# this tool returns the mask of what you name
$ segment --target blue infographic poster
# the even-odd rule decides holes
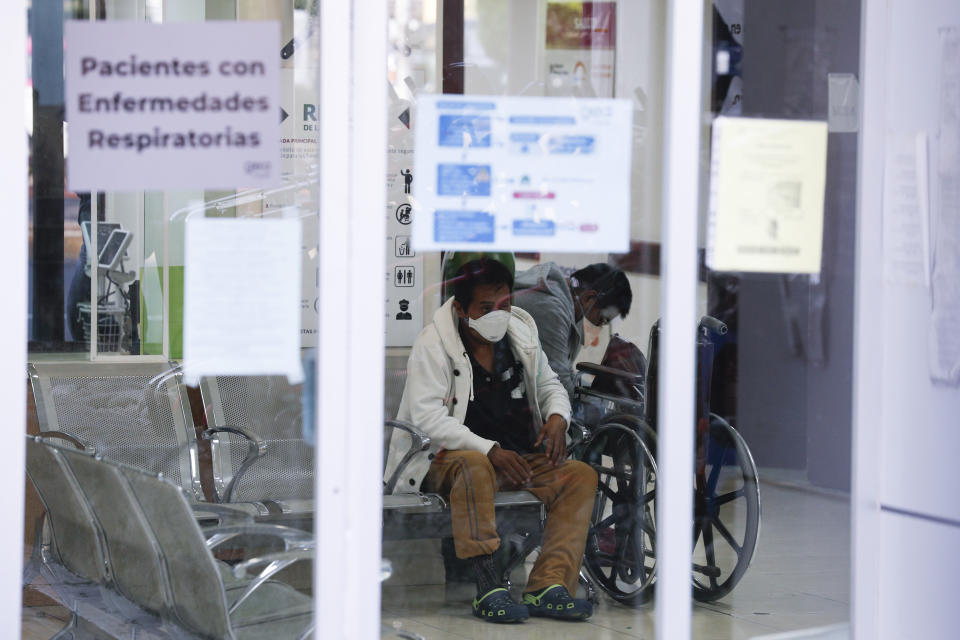
[[[411,199],[412,247],[418,251],[491,249],[532,252],[580,252],[588,245],[591,251],[627,252],[629,239],[632,108],[628,100],[543,97],[507,97],[424,95],[418,97],[413,174],[417,176]]]

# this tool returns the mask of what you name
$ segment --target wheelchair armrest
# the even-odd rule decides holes
[[[633,384],[641,384],[645,377],[641,374],[633,373],[597,364],[580,362],[576,366],[577,370],[594,375],[608,375],[616,377],[623,380],[628,383]]]
[[[78,449],[86,452],[96,454],[96,447],[92,444],[81,438],[67,432],[59,431],[43,431],[38,434],[41,439],[54,439],[66,441]]]
[[[581,423],[572,419],[568,428],[568,433],[571,437],[571,441],[568,447],[568,451],[587,440],[590,434],[589,430]]]
[[[702,329],[714,332],[719,335],[724,335],[728,333],[728,326],[722,321],[711,316],[705,315],[701,317],[699,324]]]
[[[249,442],[249,451],[243,462],[231,479],[226,488],[223,496],[218,496],[218,503],[230,503],[235,485],[238,480],[255,460],[266,453],[267,447],[266,443],[254,433],[243,427],[232,425],[222,425],[205,429],[202,433],[202,437],[206,440],[210,440],[216,433],[230,433],[242,436]]]
[[[402,472],[413,457],[418,453],[428,450],[431,444],[430,436],[408,423],[397,420],[385,420],[385,426],[402,430],[409,434],[411,438],[411,443],[410,447],[401,460],[394,472],[385,484],[384,491],[385,494],[392,494],[398,480]]]
[[[636,415],[643,415],[645,410],[645,406],[643,402],[634,400],[623,396],[619,396],[593,390],[589,388],[582,388],[579,392],[584,396],[594,397],[611,403],[621,411],[632,413]]]

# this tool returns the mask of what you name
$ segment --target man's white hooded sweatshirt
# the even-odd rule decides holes
[[[431,440],[430,448],[414,456],[399,477],[393,493],[417,492],[438,450],[475,450],[486,454],[497,443],[474,434],[463,422],[473,395],[472,365],[458,330],[458,320],[451,297],[434,315],[434,321],[419,333],[408,361],[406,383],[397,418],[410,423],[428,435]],[[507,334],[514,358],[522,364],[527,395],[534,420],[533,430],[537,433],[550,415],[557,414],[569,424],[571,409],[567,392],[549,366],[546,356],[540,346],[536,325],[529,313],[513,306]],[[384,478],[389,479],[409,449],[411,440],[405,432],[393,430]]]

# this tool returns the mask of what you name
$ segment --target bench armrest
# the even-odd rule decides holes
[[[219,524],[212,526],[220,526],[237,525],[243,523],[253,523],[254,520],[252,515],[242,509],[224,504],[202,503],[194,503],[190,505],[194,512],[195,517],[204,512],[218,516]]]
[[[597,364],[581,362],[577,363],[576,367],[579,371],[595,375],[606,375],[613,376],[631,384],[641,384],[644,380],[643,374],[633,373]]]
[[[219,503],[229,503],[232,498],[233,491],[239,479],[255,460],[266,453],[267,445],[261,438],[251,431],[243,427],[232,425],[223,425],[205,429],[201,436],[206,440],[210,440],[216,433],[230,433],[241,436],[249,442],[249,451],[244,461],[229,482],[222,496],[217,496]]]
[[[300,549],[296,550],[267,554],[247,560],[236,565],[233,569],[234,576],[238,578],[245,578],[249,569],[256,566],[265,564],[267,565],[247,586],[243,593],[230,607],[229,614],[233,613],[253,592],[278,572],[295,563],[302,560],[312,560],[314,556],[314,549]]]
[[[387,481],[384,487],[384,494],[392,494],[399,478],[404,469],[413,457],[418,453],[428,450],[431,444],[430,436],[410,424],[403,421],[395,420],[385,420],[385,426],[401,430],[409,434],[411,438],[411,443],[410,447],[403,457],[391,476]]]
[[[254,535],[278,538],[284,543],[284,549],[288,551],[292,549],[309,549],[315,547],[315,541],[313,537],[304,531],[281,525],[261,523],[245,523],[247,524],[214,526],[204,528],[203,532],[207,536],[206,545],[211,550],[238,536]]]
[[[37,435],[43,439],[54,439],[63,440],[71,444],[76,448],[91,453],[96,453],[96,447],[91,443],[79,437],[69,433],[61,431],[43,431]]]
[[[246,577],[250,569],[259,565],[275,563],[277,561],[291,560],[296,561],[313,559],[315,554],[314,549],[298,549],[289,551],[269,553],[243,561],[233,567],[233,573],[236,578],[241,579]],[[273,569],[267,568],[257,576],[264,576],[269,570],[269,577],[276,573],[279,569]]]

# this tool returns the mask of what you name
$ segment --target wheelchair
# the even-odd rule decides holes
[[[657,471],[657,360],[660,329],[659,320],[651,329],[648,348],[649,363],[645,371],[633,373],[594,364],[578,363],[575,423],[582,437],[570,447],[570,455],[591,465],[600,477],[585,553],[584,568],[594,585],[622,604],[635,606],[647,602],[653,594],[656,571],[656,529],[655,506]],[[735,428],[725,418],[710,412],[710,393],[715,351],[726,339],[727,329],[722,322],[705,315],[697,328],[696,458],[694,484],[692,583],[694,599],[705,603],[727,596],[747,571],[757,545],[761,516],[757,469],[747,445]],[[592,386],[583,385],[584,373],[594,376]]]

